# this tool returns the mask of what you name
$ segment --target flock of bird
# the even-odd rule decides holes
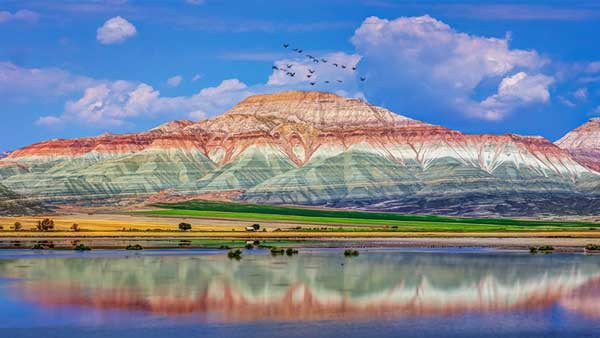
[[[316,64],[322,63],[323,64],[327,64],[328,62],[334,67],[343,69],[350,69],[355,72],[357,69],[356,65],[350,67],[350,68],[346,65],[333,62],[329,62],[326,58],[318,58],[313,56],[309,54],[305,54],[307,58],[311,61]],[[297,72],[293,69],[294,65],[292,64],[286,64],[285,67],[272,66],[272,70],[284,72],[286,76],[295,77]],[[313,69],[309,68],[307,74],[305,74],[306,78],[309,79],[309,84],[313,86],[318,83],[314,80],[310,80],[314,76],[316,71]],[[292,51],[298,54],[302,54],[304,50],[297,48],[293,48]],[[284,43],[283,46],[286,50],[290,47],[290,43]],[[365,78],[367,77],[361,76],[359,81],[363,82],[367,79]],[[332,81],[331,80],[325,80],[322,82],[329,85]],[[343,83],[343,81],[337,78],[336,82]]]

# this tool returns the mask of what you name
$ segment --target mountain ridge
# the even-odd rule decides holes
[[[168,122],[146,132],[118,135],[106,134],[91,138],[50,140],[19,149],[0,161],[0,182],[20,194],[40,196],[53,200],[76,200],[91,197],[126,197],[150,195],[167,189],[180,198],[235,192],[236,198],[253,202],[303,204],[369,208],[396,208],[404,203],[414,206],[407,212],[420,212],[418,204],[447,200],[454,201],[453,213],[461,213],[461,204],[471,204],[470,213],[482,212],[478,204],[492,205],[497,196],[503,196],[497,202],[503,204],[530,199],[536,203],[545,203],[554,194],[574,209],[580,199],[595,195],[599,175],[596,171],[575,161],[572,150],[565,150],[542,137],[511,134],[468,134],[412,119],[360,100],[323,92],[287,91],[247,97],[222,115],[196,122],[185,120]],[[440,207],[422,210],[429,212],[446,212],[447,206]],[[582,212],[591,208],[597,203],[592,198]]]

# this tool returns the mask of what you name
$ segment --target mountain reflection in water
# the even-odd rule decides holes
[[[273,257],[265,253],[246,254],[241,261],[228,260],[225,255],[159,256],[142,255],[130,257],[62,257],[0,260],[0,278],[19,278],[9,285],[12,297],[43,307],[80,306],[98,309],[140,311],[169,316],[197,314],[204,318],[220,321],[358,319],[460,314],[467,312],[494,313],[505,311],[543,309],[555,305],[592,317],[600,317],[600,261],[594,257],[575,255],[532,256],[520,254],[473,254],[375,251],[350,259],[343,258],[337,251],[314,251],[291,257],[279,256]]]

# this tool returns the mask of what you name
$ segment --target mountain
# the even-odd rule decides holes
[[[59,139],[35,144],[15,151],[0,162],[0,181],[9,188],[24,195],[42,197],[54,202],[97,201],[101,198],[138,198],[167,190],[169,195],[179,198],[204,197],[224,194],[234,199],[265,203],[285,203],[402,211],[453,214],[501,215],[594,213],[600,202],[594,195],[600,176],[596,171],[577,162],[571,153],[541,137],[484,134],[471,135],[411,119],[357,99],[344,98],[333,93],[288,91],[248,97],[221,116],[197,122],[173,121],[146,132],[120,135],[106,134],[96,137],[69,140]]]
[[[0,151],[0,159],[2,159],[10,155],[10,152],[6,151]]]
[[[600,172],[600,118],[592,118],[586,123],[568,133],[559,140],[555,142],[556,145],[570,153],[574,159],[591,169]]]

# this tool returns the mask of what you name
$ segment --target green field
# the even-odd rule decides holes
[[[309,224],[295,230],[304,231],[433,231],[504,231],[525,230],[540,231],[549,230],[553,231],[562,230],[595,230],[600,224],[588,222],[578,222],[570,221],[564,222],[508,219],[502,218],[477,218],[449,217],[429,215],[408,215],[393,213],[371,212],[340,210],[324,210],[293,207],[196,200],[178,203],[164,203],[152,205],[162,209],[143,212],[144,214],[170,216],[188,216],[193,217],[275,221],[286,221]],[[321,224],[328,225],[325,227],[315,226]]]

